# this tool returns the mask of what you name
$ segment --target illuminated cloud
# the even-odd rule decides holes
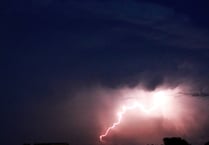
[[[160,87],[153,91],[144,90],[140,87],[132,88],[122,88],[118,90],[121,93],[118,93],[122,98],[116,95],[121,106],[117,109],[115,122],[110,123],[110,126],[106,128],[100,136],[100,140],[104,143],[123,143],[125,138],[126,142],[132,143],[136,142],[141,143],[158,143],[158,144],[162,143],[162,138],[166,136],[180,136],[184,137],[194,143],[198,143],[202,139],[206,137],[201,135],[205,131],[204,129],[208,127],[207,121],[209,117],[206,113],[208,108],[209,101],[207,97],[205,99],[182,94],[182,92],[187,91],[185,87],[179,86],[175,88],[171,88],[163,86],[165,87]],[[102,121],[109,120],[104,115]],[[127,98],[124,100],[123,95]],[[200,115],[202,111],[204,114]]]

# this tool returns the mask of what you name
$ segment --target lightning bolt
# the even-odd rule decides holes
[[[126,112],[130,110],[138,109],[144,113],[147,114],[149,114],[166,104],[168,103],[168,98],[167,98],[168,96],[163,93],[165,92],[157,92],[159,93],[155,93],[154,96],[155,97],[153,101],[154,101],[151,107],[146,107],[142,104],[136,101],[131,104],[132,105],[127,105],[122,107],[122,110],[117,113],[118,117],[117,121],[112,124],[112,126],[108,127],[104,134],[100,135],[99,138],[101,142],[104,142],[103,138],[107,136],[111,130],[118,126],[120,124],[123,117]]]
[[[128,111],[131,110],[138,109],[136,108],[141,109],[139,110],[147,114],[148,114],[159,107],[159,104],[154,104],[152,107],[148,108],[144,107],[144,105],[142,104],[137,103],[139,102],[134,102],[134,104],[127,106],[123,106],[121,111],[119,111],[117,115],[118,115],[118,118],[116,122],[111,125],[113,126],[108,127],[104,134],[100,135],[100,137],[99,137],[101,142],[104,142],[103,138],[107,136],[112,129],[113,129],[120,124],[124,114]]]

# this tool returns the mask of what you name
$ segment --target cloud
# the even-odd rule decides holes
[[[125,23],[129,26],[128,30],[124,27],[119,25],[115,28],[123,32],[123,30],[126,34],[117,36],[120,37],[125,36],[127,37],[131,34],[127,34],[127,30],[133,35],[137,35],[140,39],[140,36],[152,42],[166,46],[169,49],[174,48],[199,49],[209,49],[208,37],[209,39],[209,31],[198,27],[193,24],[191,19],[187,16],[183,14],[177,12],[170,8],[167,8],[156,4],[139,2],[133,1],[122,1],[124,2],[117,1],[111,2],[113,1],[98,2],[100,1],[94,1],[93,3],[89,3],[81,2],[76,3],[77,7],[78,7],[94,14],[101,18],[119,20]]]
[[[41,30],[42,34],[36,34],[31,36],[33,37],[37,36],[37,42],[30,42],[42,45],[48,45],[53,42],[56,43],[62,43],[71,47],[70,48],[75,50],[102,49],[117,48],[115,49],[126,48],[133,49],[148,48],[152,47],[156,49],[160,47],[167,49],[209,49],[209,33],[208,29],[200,28],[194,24],[190,17],[180,13],[171,8],[166,7],[152,3],[139,2],[135,1],[67,1],[63,2],[59,1],[42,1],[44,2],[37,1],[35,2],[31,1],[33,8],[29,8],[31,4],[26,4],[22,1],[19,2],[21,12],[15,12],[16,16],[28,18],[19,21],[20,25],[26,25],[25,27],[32,31],[35,29]],[[30,37],[26,37],[29,42],[34,40]],[[8,8],[8,10],[12,12],[14,8]],[[49,38],[48,34],[48,30],[51,34]],[[35,12],[30,13],[28,12],[32,10]],[[35,18],[29,18],[30,15]],[[30,20],[35,22],[26,22]],[[61,44],[52,44],[56,46]],[[16,7],[18,10],[18,3]],[[47,10],[50,13],[46,13]],[[45,22],[43,26],[43,21]],[[57,15],[57,17],[53,16]],[[23,35],[27,35],[27,33]]]

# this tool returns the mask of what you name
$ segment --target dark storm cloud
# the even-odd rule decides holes
[[[131,76],[135,76],[138,74],[132,74],[136,71],[139,75],[132,80],[137,79],[144,82],[146,85],[148,82],[148,87],[153,88],[163,82],[164,79],[170,79],[175,80],[176,76],[180,80],[181,77],[184,81],[191,81],[192,78],[202,79],[205,75],[200,75],[208,70],[206,68],[207,64],[206,61],[208,60],[207,55],[208,51],[203,49],[209,49],[209,35],[208,30],[199,28],[193,25],[188,16],[176,13],[174,10],[153,4],[130,1],[123,2],[113,1],[107,1],[105,2],[84,3],[80,4],[75,2],[78,8],[85,10],[108,20],[109,20],[110,25],[106,24],[106,26],[113,26],[101,32],[101,28],[97,31],[89,34],[89,40],[103,40],[103,42],[104,46],[94,46],[97,48],[109,49],[108,48],[118,49],[118,51],[112,51],[111,56],[107,53],[101,53],[108,60],[109,56],[111,58],[109,62],[110,68],[115,68],[116,70],[111,72],[120,72],[119,77],[125,78],[132,72]],[[123,49],[135,49],[129,55],[133,57],[126,57],[127,50],[120,50]],[[89,44],[87,43],[83,43],[83,48]],[[111,64],[112,60],[117,63]],[[102,29],[107,28],[102,25]],[[132,79],[128,78],[126,79],[130,81]],[[186,49],[193,49],[191,51]],[[137,55],[133,54],[137,53]]]
[[[47,26],[40,31],[48,31],[47,24],[53,29],[52,39],[67,44],[66,40],[70,41],[72,48],[81,49],[95,49],[108,48],[108,46],[114,43],[121,44],[121,48],[124,43],[127,44],[123,47],[140,47],[143,40],[151,41],[157,45],[162,45],[169,48],[198,49],[205,49],[209,48],[209,44],[208,40],[209,34],[208,30],[199,28],[193,25],[190,17],[177,12],[173,9],[164,7],[156,4],[131,1],[53,1],[30,1],[26,3],[25,1],[15,1],[16,4],[12,3],[5,7],[5,13],[9,13],[17,15],[28,15],[25,20],[21,20],[23,24],[31,15],[37,15],[32,19],[40,17],[40,19],[32,20],[34,24],[28,24],[37,29],[36,23],[41,29],[43,24]],[[67,23],[63,26],[65,30],[62,31],[63,23]],[[128,42],[123,42],[124,41],[128,41],[127,38],[132,39]],[[74,27],[74,29],[69,29],[69,26]],[[62,32],[68,30],[68,34]],[[57,30],[59,26],[61,30]],[[49,17],[55,17],[52,19]]]
[[[25,60],[29,60],[29,62],[41,64],[45,72],[55,71],[55,67],[59,67],[60,72],[64,71],[66,75],[73,76],[77,76],[76,79],[80,78],[81,80],[86,79],[89,81],[106,81],[111,83],[116,81],[116,84],[120,84],[120,80],[128,81],[132,84],[137,83],[139,79],[144,81],[146,85],[150,81],[150,89],[163,82],[167,75],[170,77],[179,76],[197,76],[202,73],[207,72],[206,63],[208,59],[208,51],[204,49],[209,48],[209,37],[208,30],[202,29],[193,25],[188,16],[178,13],[173,10],[159,5],[132,1],[121,2],[117,1],[93,1],[89,2],[67,1],[63,2],[59,1],[47,1],[47,6],[46,10],[50,12],[49,14],[44,11],[40,11],[41,18],[33,17],[28,20],[21,19],[15,31],[13,40],[9,41],[8,45],[14,44],[14,40],[17,39],[15,43],[18,48],[22,51],[26,58],[21,58],[21,65]],[[43,4],[38,1],[34,8],[39,9]],[[55,14],[59,16],[52,18],[46,16]],[[34,51],[27,51],[26,48],[34,48]],[[130,75],[134,79],[130,82]],[[148,76],[148,80],[142,80]],[[44,66],[47,66],[46,71]],[[14,55],[19,55],[19,51],[18,53]]]
[[[120,20],[130,26],[128,30],[124,27],[120,28],[118,25],[118,31],[124,31],[125,35],[118,35],[119,39],[124,36],[128,37],[130,32],[134,36],[136,35],[141,36],[146,39],[155,43],[167,46],[170,50],[170,47],[184,48],[191,49],[208,49],[209,47],[208,38],[209,40],[209,34],[208,30],[203,29],[196,27],[192,24],[192,20],[187,16],[174,11],[173,9],[164,7],[156,4],[144,3],[133,1],[122,1],[124,2],[117,1],[111,2],[113,1],[105,1],[101,2],[98,1],[93,3],[84,2],[83,5],[75,2],[77,5],[77,7],[85,9],[85,10],[98,15],[101,17],[117,20]],[[117,32],[117,26],[115,29]]]

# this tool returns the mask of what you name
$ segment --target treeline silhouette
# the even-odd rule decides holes
[[[67,143],[36,143],[33,145],[70,145]],[[23,144],[24,145],[32,145],[30,144],[25,144],[27,143]]]
[[[192,145],[190,144],[184,139],[180,137],[172,137],[168,138],[170,137],[167,137],[163,138],[164,145]],[[209,145],[209,141],[208,141],[203,145]]]
[[[166,137],[164,138],[163,139],[164,145],[192,145],[190,144],[184,139],[180,137],[169,137],[171,138]],[[203,145],[209,145],[209,141],[208,141]]]
[[[186,140],[181,138],[182,137],[172,137],[170,138],[166,137],[164,138],[163,139],[164,145],[190,145]]]
[[[163,138],[164,145],[192,145],[190,144],[184,139],[180,137],[167,137]],[[67,143],[34,143],[36,144],[32,144],[35,145],[70,145]],[[209,145],[209,141],[204,144],[205,145]],[[25,145],[32,145],[30,144],[22,144]]]

